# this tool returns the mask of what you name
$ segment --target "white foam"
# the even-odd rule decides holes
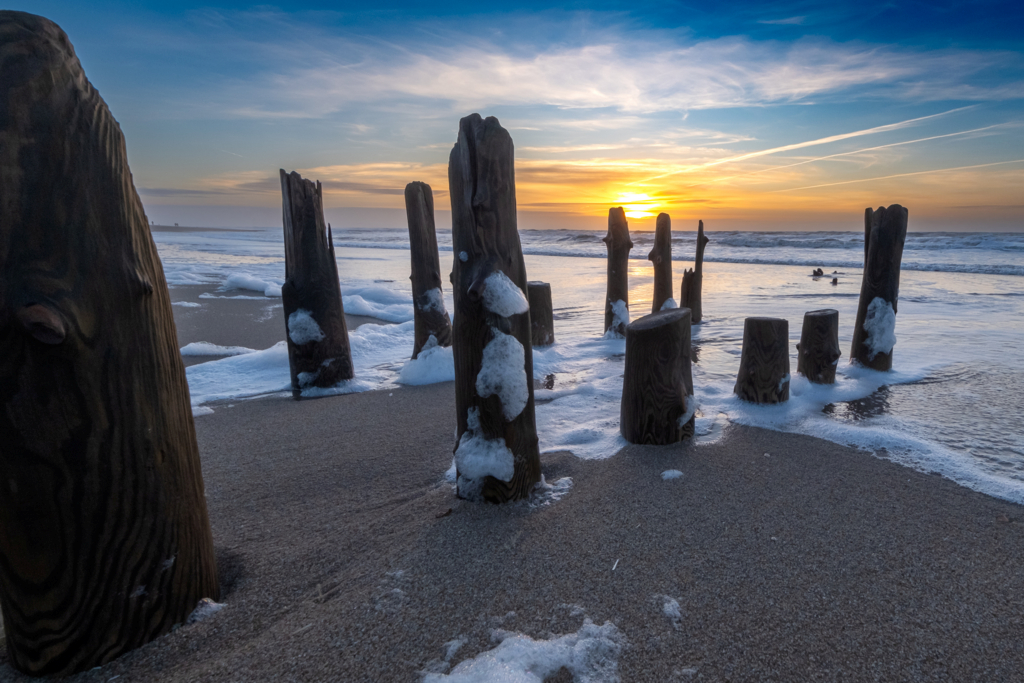
[[[324,333],[309,311],[305,309],[297,309],[288,317],[288,335],[292,342],[297,345],[301,345],[316,341],[322,341],[325,337]]]
[[[590,619],[586,619],[578,631],[545,640],[535,640],[523,634],[499,630],[492,631],[492,639],[500,643],[497,647],[462,662],[447,675],[432,673],[424,675],[423,683],[540,683],[564,668],[572,674],[573,680],[589,683],[619,683],[618,658],[626,639],[611,621],[597,627]]]
[[[212,616],[223,609],[227,603],[218,603],[209,598],[202,598],[196,607],[187,619],[187,624],[193,624],[206,619]]]
[[[572,488],[574,483],[572,477],[563,477],[548,483],[542,473],[541,479],[534,487],[530,497],[530,505],[533,507],[543,507],[557,502],[563,498]]]
[[[621,338],[624,331],[624,327],[630,323],[630,316],[628,306],[624,300],[618,300],[611,303],[611,307],[613,316],[612,323],[605,336],[610,339]]]
[[[425,312],[434,311],[441,313],[445,313],[445,306],[443,294],[440,288],[433,288],[423,293],[423,301],[420,305],[420,309]]]
[[[679,470],[671,469],[662,472],[661,477],[665,481],[677,479],[683,477],[683,472]]]
[[[667,310],[674,309],[678,308],[678,305],[674,298],[668,298],[663,304],[660,310],[664,311]]]
[[[438,345],[435,337],[431,335],[416,359],[407,360],[403,366],[396,381],[401,384],[410,385],[422,385],[455,380],[453,352],[451,347],[442,347]]]
[[[193,417],[201,416],[206,415],[213,414],[214,410],[211,408],[203,406],[197,406],[193,405],[192,408],[192,413]]]
[[[206,342],[191,342],[180,349],[181,356],[234,356],[252,353],[256,350],[250,348],[235,346],[222,346]]]
[[[280,297],[282,282],[278,281],[269,281],[244,273],[237,273],[229,275],[222,286],[222,290],[241,289],[260,292],[267,297]]]
[[[177,302],[172,302],[172,306],[177,306],[181,307],[192,308],[200,307],[203,305],[197,302],[183,301],[175,301]]]
[[[529,312],[529,303],[522,290],[500,270],[494,272],[486,278],[483,294],[483,302],[486,309],[503,317]]]
[[[344,309],[347,314],[373,317],[388,322],[399,323],[414,320],[414,309],[411,292],[407,290],[401,292],[378,285],[368,285],[353,287],[342,287]]]
[[[655,596],[656,599],[660,598],[662,601],[662,612],[671,622],[674,628],[678,629],[682,616],[680,606],[677,600],[667,595]]]
[[[476,391],[480,397],[485,398],[494,395],[499,397],[505,419],[511,421],[521,414],[529,399],[528,379],[525,370],[525,349],[517,339],[491,327],[493,337],[483,349],[482,362],[476,381]]]
[[[869,355],[869,360],[873,360],[879,353],[891,354],[896,341],[895,328],[896,321],[895,314],[892,304],[877,296],[868,305],[863,327],[867,335],[863,342],[868,349]]]
[[[514,472],[514,454],[508,449],[504,438],[489,439],[481,431],[478,408],[472,406],[467,413],[467,430],[463,433],[455,453],[455,459],[458,470],[458,488],[461,496],[473,500],[482,486],[484,478],[490,476],[506,482],[512,479]]]

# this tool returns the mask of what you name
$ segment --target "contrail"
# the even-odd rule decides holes
[[[879,177],[845,181],[786,189],[772,191],[775,192],[785,192],[803,190],[847,184],[864,182],[901,177],[970,169],[1011,164],[1024,162],[1024,159],[1006,161],[939,169],[897,174]]]
[[[631,183],[637,184],[674,175],[719,165],[782,152],[839,141],[861,136],[896,130],[927,120],[976,107],[977,105],[970,105],[935,114],[853,132],[826,137],[815,140],[792,144],[713,161],[669,172]]]

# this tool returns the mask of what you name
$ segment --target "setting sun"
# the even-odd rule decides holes
[[[655,216],[655,212],[658,207],[653,198],[646,194],[628,193],[619,193],[617,202],[625,209],[625,215],[630,218],[649,218]]]

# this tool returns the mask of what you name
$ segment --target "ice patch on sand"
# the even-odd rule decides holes
[[[545,640],[535,640],[526,635],[497,629],[492,632],[492,637],[499,645],[457,665],[449,674],[428,673],[423,679],[423,683],[541,683],[565,668],[572,676],[572,680],[590,683],[619,683],[618,661],[625,639],[615,625],[609,621],[599,627],[587,619],[578,631]]]
[[[513,315],[529,312],[529,303],[522,290],[501,271],[496,271],[486,278],[483,294],[483,302],[486,309],[503,317],[509,317]]]
[[[897,340],[895,333],[896,316],[892,304],[879,297],[875,297],[868,306],[863,326],[867,336],[863,342],[869,352],[869,360],[873,360],[879,353],[891,354],[893,348]]]
[[[301,345],[316,341],[322,341],[325,337],[321,328],[313,318],[310,311],[305,309],[297,309],[288,317],[288,335],[292,342],[297,345]]]
[[[484,346],[481,367],[476,380],[476,391],[482,399],[496,394],[501,401],[503,414],[506,420],[511,421],[521,414],[529,399],[529,390],[525,367],[525,349],[517,339],[492,327],[493,338]]]
[[[396,381],[400,384],[411,385],[422,385],[455,380],[453,353],[452,347],[440,347],[432,334],[415,359],[411,359],[405,362]]]
[[[222,346],[206,342],[191,342],[180,349],[181,356],[236,356],[255,352],[255,350],[250,348],[235,346]]]

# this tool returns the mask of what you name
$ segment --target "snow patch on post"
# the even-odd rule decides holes
[[[896,341],[895,328],[896,318],[892,304],[879,297],[875,297],[868,306],[863,326],[867,336],[863,343],[869,350],[869,360],[873,360],[879,353],[891,354]]]
[[[511,421],[523,412],[529,399],[528,379],[525,370],[525,351],[523,345],[513,336],[504,333],[492,327],[493,339],[484,347],[481,367],[476,380],[476,391],[482,399],[496,394],[501,401],[503,414],[506,420]]]
[[[482,434],[479,416],[479,408],[473,407],[467,411],[467,429],[459,440],[459,444],[455,452],[455,458],[458,474],[458,488],[460,495],[471,500],[476,498],[486,476],[491,476],[505,482],[511,481],[514,473],[514,455],[507,447],[503,438],[491,439]]]
[[[321,341],[326,337],[318,324],[313,318],[310,311],[306,309],[297,309],[288,317],[288,331],[289,337],[294,344],[299,345]]]
[[[486,278],[483,294],[483,301],[486,309],[503,317],[509,317],[513,315],[529,312],[529,302],[522,290],[501,271],[496,271]]]

